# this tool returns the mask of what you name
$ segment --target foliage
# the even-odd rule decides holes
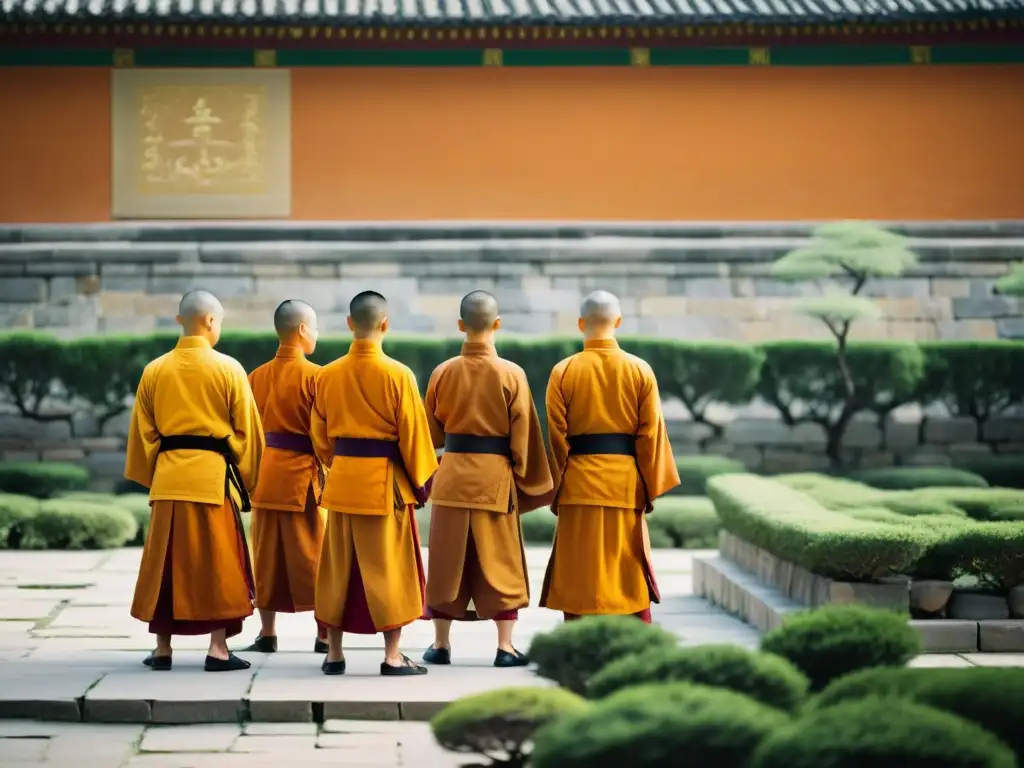
[[[655,546],[654,537],[658,536],[664,539],[669,547],[698,549],[717,547],[717,540],[720,522],[712,502],[704,496],[668,496],[655,501],[654,510],[648,517],[648,523],[652,539],[652,546]]]
[[[135,537],[137,530],[135,519],[126,509],[81,501],[61,499],[51,499],[42,502],[38,511],[24,521],[20,547],[24,549],[57,549],[66,550],[115,548],[123,546]]]
[[[904,700],[877,697],[843,703],[833,707],[816,711],[773,734],[761,744],[750,762],[750,768],[947,768],[1016,768],[1014,753],[993,735],[975,724],[938,709]]]
[[[748,470],[741,461],[725,456],[707,454],[681,456],[676,458],[676,466],[681,482],[680,486],[673,490],[673,494],[689,496],[706,496],[706,485],[709,478],[722,474],[744,473]]]
[[[980,521],[1024,521],[1024,491],[1006,488],[941,487],[921,489],[910,494],[911,498],[936,501],[955,507],[971,518]]]
[[[796,473],[794,474],[773,476],[773,481],[801,491],[828,509],[845,513],[875,510],[887,510],[899,516],[908,517],[927,515],[938,515],[964,518],[966,514],[954,505],[937,496],[931,496],[912,492],[886,491],[847,479],[812,473]],[[870,519],[870,515],[853,514],[860,519]]]
[[[27,521],[38,512],[40,503],[37,499],[32,497],[5,493],[0,493],[0,550],[7,549],[18,549],[24,533],[24,527]]]
[[[851,221],[826,224],[815,229],[815,238],[809,245],[790,252],[773,264],[772,275],[781,280],[800,281],[823,278],[840,277],[855,282],[851,294],[858,295],[865,281],[872,277],[898,276],[917,262],[916,256],[907,249],[905,237],[864,223]]]
[[[567,714],[585,711],[588,705],[582,698],[566,690],[558,688],[523,687],[494,690],[461,698],[448,705],[432,719],[430,725],[437,742],[445,749],[455,752],[480,754],[489,759],[489,765],[503,765],[511,768],[526,765],[530,740],[537,729]]]
[[[88,486],[89,474],[85,469],[73,464],[54,462],[0,462],[0,492],[30,496],[41,499],[47,499],[65,492],[84,489]]]
[[[646,685],[621,691],[594,704],[585,711],[563,717],[537,732],[531,762],[532,768],[653,768],[682,764],[696,768],[743,768],[751,754],[764,739],[788,722],[788,715],[732,691],[684,683],[670,683],[658,685]]]
[[[934,487],[962,487],[985,488],[989,485],[982,476],[966,471],[944,467],[886,467],[859,471],[851,474],[850,478],[874,488],[889,490],[907,490]]]
[[[770,654],[753,652],[732,645],[705,645],[685,648],[658,648],[623,658],[608,665],[591,679],[588,686],[589,698],[600,699],[632,686],[661,682],[688,682],[736,691],[774,708],[790,712],[796,711],[806,698],[809,686],[807,678],[786,660]]]
[[[1024,489],[1024,456],[1018,455],[995,455],[991,456],[981,456],[957,461],[958,468],[980,475],[992,486],[1008,488],[1017,488]]]
[[[830,684],[815,702],[816,708],[829,708],[845,702],[878,695],[903,697],[940,709],[976,723],[999,737],[1016,752],[1018,759],[1024,759],[1024,709],[1020,706],[1024,698],[1024,669],[1010,668],[965,667],[933,669],[909,668],[873,668],[848,675]]]
[[[814,573],[844,581],[868,581],[901,571],[922,557],[930,542],[909,526],[895,526],[867,520],[859,520],[826,508],[802,492],[767,479],[751,475],[733,475],[714,478],[708,484],[709,493],[725,529],[786,561],[799,565]]]
[[[536,665],[539,676],[555,681],[568,690],[584,695],[589,678],[608,664],[620,658],[654,648],[676,647],[679,639],[670,632],[657,626],[648,624],[634,617],[605,615],[585,617],[561,624],[550,632],[538,634],[533,638],[528,656]]]
[[[921,640],[916,631],[908,625],[905,615],[861,605],[829,605],[817,609],[795,613],[786,618],[781,626],[767,633],[762,640],[761,649],[789,660],[809,678],[813,690],[822,690],[831,681],[857,670],[880,666],[903,666],[921,652]]]
[[[1024,296],[1024,263],[1017,263],[1013,268],[1010,273],[999,279],[996,284],[995,291],[997,294],[1014,296]]]
[[[151,509],[148,495],[136,493],[119,495],[93,492],[75,492],[61,495],[62,500],[85,502],[121,508],[127,510],[135,519],[137,530],[134,538],[127,542],[125,546],[143,546],[147,534],[151,517]]]

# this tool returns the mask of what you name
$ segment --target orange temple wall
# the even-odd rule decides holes
[[[658,68],[298,69],[292,71],[292,218],[300,220],[555,219],[656,220],[795,220],[849,218],[907,220],[1024,218],[1024,66]],[[0,223],[107,221],[111,219],[110,72],[106,69],[0,69],[0,144],[4,182],[0,189]]]

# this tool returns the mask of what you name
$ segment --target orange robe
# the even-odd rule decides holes
[[[322,492],[321,470],[309,435],[318,366],[307,359],[297,347],[281,346],[274,359],[254,370],[248,377],[266,434],[267,448],[253,496],[252,527],[256,608],[278,612],[293,613],[313,610],[316,573],[326,522],[326,513],[317,505]]]
[[[143,372],[133,408],[127,447],[125,477],[150,489],[151,518],[130,615],[149,624],[154,634],[204,634],[224,628],[229,637],[240,633],[243,619],[252,614],[253,585],[246,544],[238,513],[240,499],[225,477],[228,467],[225,457],[201,449],[161,451],[161,438],[184,435],[224,439],[246,491],[255,487],[264,446],[264,436],[259,415],[243,367],[233,359],[215,351],[200,337],[181,337],[174,350],[151,362]]]
[[[316,620],[346,633],[369,634],[395,629],[425,616],[425,581],[414,509],[425,504],[437,463],[425,412],[411,369],[385,355],[378,343],[356,339],[346,355],[323,367],[318,374],[312,420],[312,436],[317,456],[330,468],[321,504],[328,510],[326,531],[317,576],[315,603]]]
[[[519,609],[528,606],[530,595],[519,514],[551,503],[553,488],[540,421],[531,397],[526,375],[519,366],[498,357],[493,345],[466,342],[460,356],[446,361],[433,372],[424,401],[435,447],[447,447],[433,485],[427,584],[428,613],[434,618],[515,620]],[[500,447],[509,453],[486,452]]]
[[[655,499],[680,484],[668,437],[656,380],[648,363],[621,350],[614,339],[586,341],[583,351],[559,363],[552,372],[546,394],[552,472],[555,482],[556,500],[552,507],[558,519],[540,605],[564,612],[567,618],[592,614],[635,614],[650,621],[650,604],[660,599],[651,563],[646,515]],[[615,436],[631,443],[636,456],[594,451],[583,444],[594,435]]]

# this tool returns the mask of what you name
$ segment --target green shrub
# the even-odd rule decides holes
[[[1024,526],[1016,522],[989,522],[985,523],[967,523],[958,527],[937,546],[949,549],[947,558],[953,561],[958,575],[971,575],[1002,591],[1024,582]]]
[[[658,685],[646,685],[621,691],[594,704],[586,711],[565,716],[537,732],[530,765],[534,768],[660,768],[684,764],[693,768],[743,768],[758,745],[773,732],[789,723],[786,714],[732,691],[684,683],[670,683]]]
[[[928,517],[941,516],[962,519],[966,519],[967,515],[960,507],[935,495],[930,494],[926,491],[897,491],[887,492],[881,502],[884,507],[906,517],[916,517],[921,516]]]
[[[675,495],[692,496],[705,496],[707,482],[710,478],[724,474],[746,473],[748,468],[740,461],[726,456],[714,455],[693,455],[676,457],[676,467],[680,478],[681,484],[671,492]]]
[[[541,544],[552,544],[557,517],[547,507],[534,510],[521,516],[523,538],[526,543]]]
[[[907,491],[886,491],[849,479],[812,473],[795,473],[797,474],[773,476],[771,480],[801,491],[828,509],[844,512],[851,509],[883,508],[904,516],[933,515],[942,515],[964,517],[964,513],[953,505],[938,498]]]
[[[909,490],[936,487],[961,487],[984,488],[989,485],[984,477],[967,471],[945,467],[888,467],[858,471],[849,475],[852,479],[875,488],[887,490]]]
[[[945,711],[976,723],[1000,738],[1015,751],[1019,759],[1024,758],[1024,675],[1024,669],[1009,668],[966,667],[933,669],[911,668],[873,668],[848,675],[831,683],[814,703],[817,708],[828,708],[848,701],[877,696],[900,696]]]
[[[787,617],[781,626],[762,637],[761,650],[786,658],[807,676],[813,690],[821,690],[831,681],[851,672],[866,668],[882,666],[902,666],[921,653],[921,640],[916,631],[909,626],[905,615],[861,605],[830,605],[813,610],[794,613]]]
[[[753,755],[749,768],[913,768],[1017,768],[1013,752],[994,736],[973,723],[937,709],[899,699],[873,698],[843,703],[831,708],[815,711],[800,720],[777,731],[764,741]]]
[[[38,512],[40,502],[36,499],[28,496],[0,493],[0,549],[18,549],[24,533],[24,527],[28,520]]]
[[[145,542],[151,518],[151,509],[148,495],[132,493],[118,495],[94,492],[80,491],[61,495],[61,499],[122,508],[131,513],[136,522],[137,530],[134,538],[127,542],[125,546],[142,546]]]
[[[708,498],[702,496],[682,497],[667,496],[656,501],[653,513],[648,516],[648,523],[652,537],[659,533],[664,533],[668,538],[670,546],[695,549],[717,547],[718,532],[721,525],[713,504]]]
[[[437,743],[449,751],[484,755],[497,764],[513,767],[526,765],[529,743],[535,731],[562,716],[586,710],[588,705],[582,698],[564,689],[556,688],[525,687],[499,689],[461,698],[448,705],[431,720],[430,725]]]
[[[974,473],[982,477],[992,486],[996,487],[1024,489],[1024,456],[1018,455],[994,455],[992,456],[982,456],[969,459],[963,459],[957,462],[958,468]]]
[[[83,468],[72,464],[56,462],[0,462],[0,492],[28,496],[41,499],[48,499],[66,492],[85,489],[89,482],[89,473]]]
[[[803,493],[767,479],[749,475],[734,475],[714,478],[709,482],[708,489],[724,528],[735,535],[787,561],[801,566],[812,572],[839,580],[867,581],[900,572],[923,555],[931,540],[912,526],[897,526],[879,522],[855,519],[837,511],[830,511]]]
[[[622,657],[655,648],[676,647],[679,639],[670,632],[654,625],[647,624],[632,616],[589,616],[561,624],[552,631],[534,636],[529,652],[530,659],[537,665],[537,674],[583,696],[589,678],[608,664]]]
[[[911,519],[906,516],[893,511],[885,507],[875,506],[869,507],[857,507],[842,509],[841,512],[848,517],[859,520],[885,523],[895,525],[905,525],[912,524]]]
[[[1024,491],[1007,488],[931,488],[913,492],[913,497],[950,505],[957,508],[971,518],[981,521],[1016,521],[1024,520]]]
[[[22,549],[103,549],[121,547],[134,538],[137,531],[137,525],[131,513],[121,507],[64,499],[53,499],[42,502],[38,511],[24,523],[24,530],[20,544]]]
[[[688,682],[735,691],[774,708],[790,712],[796,711],[807,696],[809,685],[807,678],[786,660],[772,654],[752,652],[732,645],[705,645],[685,648],[658,648],[623,658],[611,663],[592,677],[588,685],[588,695],[592,698],[603,698],[626,688],[649,683],[670,682]]]

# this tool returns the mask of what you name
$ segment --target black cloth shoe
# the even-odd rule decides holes
[[[251,667],[250,662],[240,658],[229,652],[228,659],[224,660],[213,657],[208,655],[205,660],[204,670],[208,672],[219,672],[244,670]]]
[[[314,653],[323,654],[328,653],[329,649],[328,643],[324,641],[319,638],[317,638],[314,645]]]
[[[425,650],[422,656],[423,661],[429,664],[440,665],[450,665],[451,661],[451,649],[439,648],[432,645]]]
[[[346,671],[346,660],[343,659],[339,661],[329,661],[325,659],[322,663],[321,668],[322,672],[326,675],[333,676],[344,675]]]
[[[255,652],[268,654],[277,652],[278,648],[277,636],[271,636],[267,637],[259,635],[251,645],[241,650],[243,652]]]
[[[526,666],[530,663],[528,657],[524,654],[516,650],[509,652],[499,649],[496,654],[493,666],[501,668],[522,667]]]
[[[400,666],[394,666],[387,663],[386,661],[381,663],[380,675],[385,676],[415,676],[427,674],[428,670],[424,667],[416,664],[403,654],[402,657],[404,663]]]
[[[172,656],[159,656],[155,655],[155,652],[153,652],[143,660],[143,664],[155,671],[168,671],[172,669]]]

